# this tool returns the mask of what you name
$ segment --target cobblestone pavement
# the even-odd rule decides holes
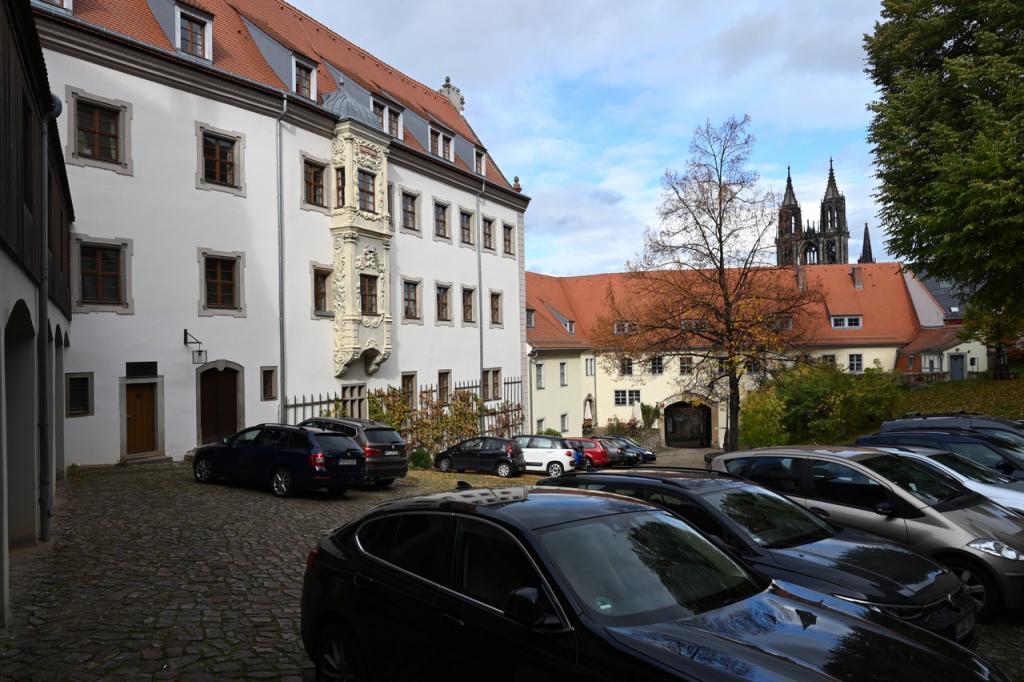
[[[52,546],[16,551],[12,560],[12,624],[0,633],[0,680],[183,679],[312,679],[312,669],[299,638],[299,605],[305,554],[320,535],[386,499],[452,488],[457,478],[479,485],[497,484],[495,477],[414,472],[387,491],[354,490],[337,499],[316,492],[282,501],[261,490],[221,484],[204,486],[193,483],[188,466],[179,465],[88,473],[62,487]],[[1013,680],[1024,680],[1024,615],[1016,614],[980,629],[980,653],[998,662]],[[528,484],[537,478],[526,475],[513,483]]]

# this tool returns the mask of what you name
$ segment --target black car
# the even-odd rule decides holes
[[[996,667],[962,647],[875,610],[865,609],[863,618],[831,608],[748,571],[687,524],[663,510],[630,498],[598,492],[548,488],[462,489],[383,504],[321,539],[307,558],[301,606],[301,636],[319,679],[376,680],[474,680],[552,682],[803,680],[903,680],[909,682],[1008,680]]]
[[[606,438],[615,442],[626,452],[634,454],[639,464],[653,462],[657,460],[656,453],[649,449],[641,445],[634,440],[624,436],[606,436]]]
[[[998,436],[1020,445],[1024,445],[1024,424],[1020,421],[974,413],[962,412],[946,412],[933,414],[909,413],[897,418],[884,421],[881,426],[880,431],[921,430],[970,430],[986,435]]]
[[[925,447],[953,452],[984,466],[989,467],[1015,480],[1024,480],[1024,450],[1006,438],[996,435],[967,430],[902,430],[882,431],[872,435],[862,436],[857,439],[857,445],[884,446],[908,446]]]
[[[371,483],[379,488],[385,488],[391,485],[396,479],[406,477],[408,470],[407,446],[399,433],[390,425],[376,421],[351,418],[321,417],[304,420],[300,425],[338,432],[351,438],[361,446],[366,456],[366,482]]]
[[[698,469],[665,469],[624,472],[600,472],[572,474],[541,480],[538,485],[598,490],[634,497],[664,508],[698,529],[733,557],[766,578],[784,581],[853,604],[882,609],[890,615],[969,646],[975,639],[975,605],[956,576],[935,562],[880,537],[856,531],[836,529],[802,507],[772,491],[730,475]]]
[[[634,450],[627,450],[624,446],[608,437],[601,437],[597,438],[603,443],[610,453],[615,453],[614,456],[618,463],[627,466],[635,466],[643,463],[642,457]]]
[[[351,439],[337,433],[299,426],[272,424],[262,424],[241,431],[216,443],[202,447],[197,451],[193,460],[193,471],[196,482],[207,483],[219,478],[259,485],[267,485],[273,494],[285,498],[300,489],[326,489],[330,492],[339,493],[366,479],[366,459],[362,449]]]
[[[435,467],[441,472],[470,470],[497,475],[504,478],[518,475],[526,471],[526,464],[522,449],[515,440],[495,437],[476,437],[459,442],[436,455],[434,461]]]

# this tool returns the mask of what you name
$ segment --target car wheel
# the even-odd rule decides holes
[[[274,495],[280,497],[287,497],[291,495],[293,491],[293,481],[291,473],[286,467],[278,467],[272,474],[271,489]]]
[[[394,478],[387,478],[383,479],[376,479],[374,482],[374,487],[378,489],[383,489],[387,488],[393,484],[395,480]]]
[[[945,560],[945,564],[962,582],[966,591],[972,598],[975,604],[978,621],[989,621],[1002,610],[1002,599],[998,585],[987,570],[968,560],[953,557]]]
[[[558,462],[551,462],[547,467],[547,472],[548,476],[553,477],[561,476],[564,470],[563,465]]]
[[[321,682],[352,681],[365,679],[357,655],[357,647],[340,625],[330,625],[325,629],[318,642],[315,661],[315,679]]]
[[[438,460],[437,464],[437,468],[441,473],[446,473],[451,471],[452,463],[450,458],[446,457],[443,457]]]
[[[502,478],[510,478],[513,472],[512,467],[508,462],[502,462],[497,465],[496,470],[497,475]]]
[[[585,458],[585,469],[588,470],[595,468],[594,462],[593,462],[592,458],[588,456],[588,457]]]
[[[194,480],[200,483],[210,483],[213,479],[213,470],[212,463],[207,455],[200,455],[195,458],[193,466]]]

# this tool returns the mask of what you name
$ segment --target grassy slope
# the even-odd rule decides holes
[[[899,403],[897,409],[897,414],[914,411],[919,412],[939,412],[960,410],[1017,419],[1024,419],[1024,379],[1001,381],[977,379],[964,381],[936,383],[907,391]]]

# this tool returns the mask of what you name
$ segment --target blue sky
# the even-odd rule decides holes
[[[640,249],[644,226],[655,226],[664,170],[683,167],[693,130],[707,119],[719,123],[730,115],[750,114],[756,142],[752,162],[766,188],[783,191],[788,163],[805,218],[817,219],[819,202],[825,188],[829,156],[834,157],[838,187],[846,194],[852,258],[860,254],[863,223],[869,222],[876,259],[887,259],[872,197],[875,185],[866,131],[874,88],[863,72],[862,38],[879,16],[876,0],[796,0],[715,2],[699,0],[523,0],[496,2],[445,0],[440,2],[292,0],[296,5],[387,63],[436,89],[448,75],[466,97],[466,116],[507,177],[520,176],[524,192],[534,198],[527,212],[527,269],[561,275],[617,271]]]

